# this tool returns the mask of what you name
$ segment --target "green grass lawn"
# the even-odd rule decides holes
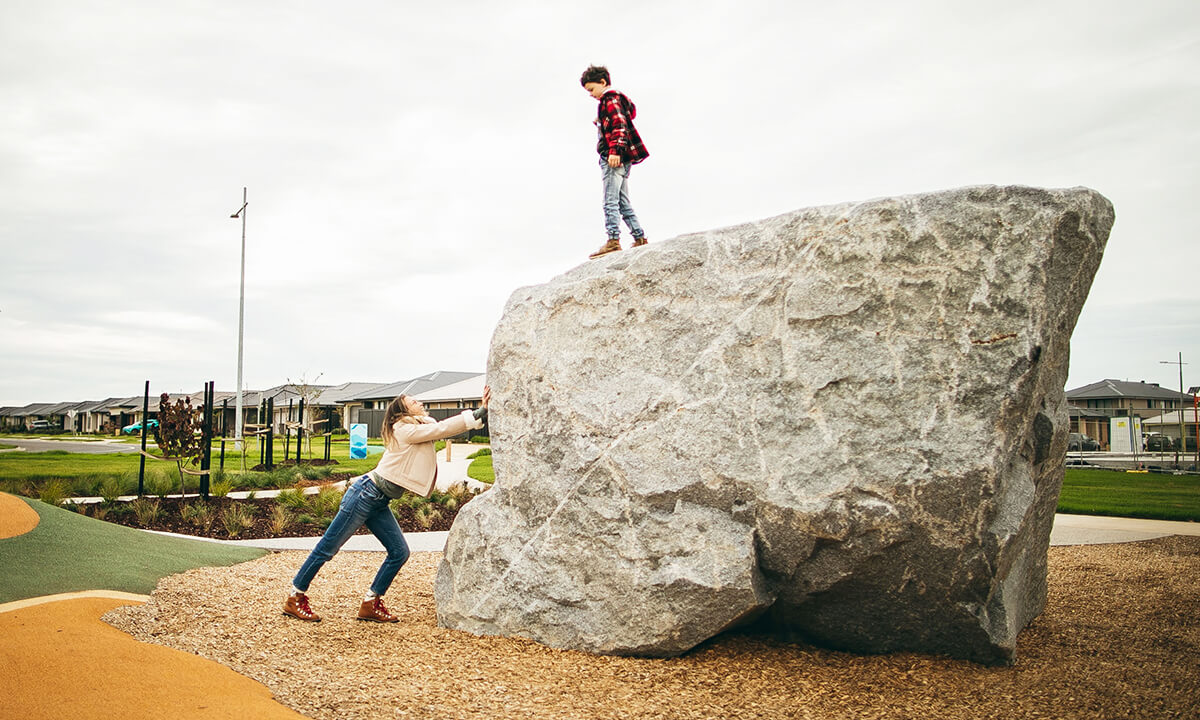
[[[1200,476],[1172,475],[1149,473],[1129,473],[1122,471],[1079,468],[1067,468],[1058,507],[1058,512],[1069,513],[1186,521],[1200,521]]]
[[[486,455],[475,458],[468,467],[467,472],[468,477],[472,478],[481,482],[490,483],[494,483],[494,478],[493,459],[491,455]]]
[[[0,490],[27,496],[38,496],[37,487],[50,480],[64,480],[71,495],[96,495],[99,484],[106,478],[116,478],[128,488],[121,494],[129,494],[129,487],[135,488],[141,457],[132,445],[129,452],[109,454],[87,454],[62,451],[0,453]],[[226,476],[234,482],[234,489],[246,489],[264,486],[262,473],[247,472],[245,481],[238,479],[242,473],[242,456],[234,451],[232,441],[227,441],[224,468]],[[337,465],[329,466],[331,471],[361,474],[374,468],[381,456],[375,454],[363,459],[350,460],[348,443],[333,443],[330,457],[338,461]],[[147,476],[171,475],[178,483],[178,474],[174,462],[146,459]],[[246,442],[245,464],[248,469],[259,464],[259,446],[255,439]],[[214,473],[221,467],[219,445],[216,441],[211,461]],[[324,458],[324,443],[319,440],[313,443],[312,459]],[[274,451],[276,464],[285,458],[283,441],[276,441]],[[199,478],[190,476],[185,479],[190,492],[195,492]],[[301,459],[309,459],[309,453],[302,451]],[[295,445],[293,441],[289,457],[295,454]]]
[[[1128,473],[1120,471],[1067,467],[1058,512],[1161,519],[1200,521],[1200,477]],[[135,487],[139,461],[137,453],[97,455],[52,451],[39,453],[0,453],[0,490],[37,497],[37,486],[54,479],[66,480],[69,489],[76,481],[81,489],[91,481],[92,490],[67,494],[99,494],[95,489],[101,478],[116,477]],[[332,444],[331,456],[338,461],[334,471],[361,474],[375,468],[380,456],[376,454],[363,459],[350,460],[348,443],[343,441]],[[242,458],[233,452],[232,442],[227,442],[225,468],[226,476],[234,481],[234,490],[269,486],[263,473],[248,473],[244,481],[239,479]],[[495,481],[491,456],[482,456],[473,460],[468,469],[468,476],[484,482]],[[147,460],[148,475],[177,476],[173,463]],[[259,463],[259,451],[256,439],[247,440],[246,465],[251,468]],[[313,458],[323,458],[323,440],[313,443]],[[275,460],[282,461],[284,457],[283,442],[275,443]],[[212,462],[214,472],[219,466],[219,454],[215,451]],[[195,492],[197,479],[188,477],[189,490]]]
[[[156,535],[83,516],[30,499],[29,504],[40,516],[39,524],[32,532],[0,541],[0,603],[44,595],[95,589],[103,589],[149,595],[161,577],[203,566],[225,566],[264,556],[265,550]]]

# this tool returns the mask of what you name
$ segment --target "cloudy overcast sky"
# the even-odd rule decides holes
[[[484,371],[490,336],[510,292],[573,268],[603,241],[590,99],[577,84],[588,63],[604,63],[639,107],[638,126],[653,156],[632,174],[631,195],[652,242],[816,205],[980,184],[1092,187],[1113,201],[1118,221],[1074,337],[1069,388],[1110,377],[1178,385],[1178,367],[1161,364],[1183,354],[1186,385],[1200,385],[1200,217],[1200,2],[1118,2],[693,2],[242,2],[7,0],[0,8],[0,406],[138,394],[147,378],[155,391],[195,391],[212,378],[220,391],[235,389],[241,221],[230,218],[248,187],[244,386],[256,390],[292,380],[391,382],[436,370]]]

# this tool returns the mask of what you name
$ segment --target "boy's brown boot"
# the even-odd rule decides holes
[[[288,597],[283,607],[283,613],[304,621],[313,622],[319,622],[322,618],[311,610],[307,596],[302,593],[296,593]]]
[[[365,600],[361,604],[357,619],[369,621],[389,623],[398,622],[399,619],[390,614],[383,604],[382,598],[377,596],[372,600]]]
[[[597,251],[588,256],[592,259],[597,258],[612,252],[622,250],[619,239],[610,239]]]
[[[632,244],[632,247],[638,247],[643,246],[648,244],[648,240],[644,237],[635,238]]]

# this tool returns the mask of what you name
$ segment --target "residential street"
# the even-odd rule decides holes
[[[135,453],[140,449],[138,445],[109,440],[95,441],[80,441],[33,439],[10,437],[0,439],[1,444],[15,445],[26,451],[33,452],[42,452],[56,450],[77,453],[92,454]],[[148,447],[153,446],[152,441],[148,441]]]

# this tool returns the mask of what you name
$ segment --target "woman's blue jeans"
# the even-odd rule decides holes
[[[356,480],[344,493],[336,516],[292,581],[296,589],[306,592],[311,582],[323,565],[335,555],[358,528],[365,524],[386,549],[386,557],[369,589],[377,595],[384,595],[411,553],[399,525],[391,511],[388,498],[381,493],[368,474]]]
[[[608,239],[620,239],[620,219],[624,220],[635,239],[644,237],[644,233],[633,209],[628,194],[628,177],[631,169],[628,162],[616,168],[609,167],[607,158],[602,156],[600,160],[603,176],[605,225]]]

